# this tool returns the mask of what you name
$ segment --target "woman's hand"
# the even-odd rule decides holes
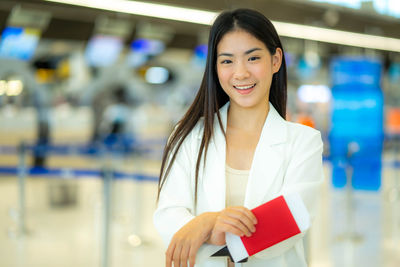
[[[212,231],[207,243],[215,245],[222,245],[226,244],[225,233],[228,232],[240,236],[246,235],[247,236],[251,236],[255,231],[255,224],[257,224],[257,220],[253,213],[248,209],[244,207],[240,206],[226,208],[217,214],[217,217]]]
[[[166,267],[171,267],[173,261],[174,267],[187,267],[189,262],[189,267],[194,267],[195,263],[196,254],[201,245],[207,241],[210,235],[215,223],[218,213],[216,212],[207,212],[197,216],[190,221],[179,230],[173,237],[166,252]]]
[[[255,225],[257,220],[252,212],[248,208],[237,206],[239,207],[229,207],[219,212],[206,212],[194,218],[181,228],[173,237],[166,252],[166,267],[172,267],[172,262],[174,267],[188,267],[188,260],[190,267],[194,267],[197,252],[201,245],[206,242],[215,245],[223,245],[226,243],[225,238],[225,233],[228,232],[240,236],[246,235],[249,236],[255,231]]]

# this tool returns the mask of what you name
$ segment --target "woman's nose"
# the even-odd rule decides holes
[[[247,78],[251,75],[250,74],[245,64],[241,63],[237,63],[235,67],[234,78],[240,80]]]

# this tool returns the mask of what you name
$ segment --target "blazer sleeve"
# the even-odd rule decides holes
[[[153,220],[155,227],[161,236],[166,246],[168,246],[174,234],[182,227],[195,217],[194,192],[194,178],[195,162],[197,158],[197,153],[192,153],[192,148],[196,143],[191,140],[193,134],[190,134],[183,143],[178,153],[165,183],[161,191],[158,204],[153,216]],[[208,258],[217,251],[223,247],[206,244],[204,244],[200,247],[196,257],[196,264]]]
[[[194,207],[193,188],[191,178],[191,173],[192,159],[190,151],[190,142],[191,134],[189,134],[179,150],[178,153],[167,178],[160,193],[158,204],[153,216],[153,221],[156,228],[166,245],[168,245],[173,236],[178,230],[192,219],[194,218],[193,211]]]
[[[323,145],[320,132],[313,129],[307,129],[292,145],[292,149],[290,149],[290,157],[284,177],[282,188],[278,195],[288,195],[294,193],[299,193],[309,213],[312,221],[315,216],[318,202],[319,202],[319,193],[323,180],[323,174],[322,157]],[[302,239],[305,233],[302,233],[277,244],[255,255],[257,258],[270,258],[281,255],[289,249],[295,247],[297,253],[302,253],[303,248]]]
[[[312,132],[307,137],[298,142],[293,149],[294,152],[287,167],[281,194],[286,195],[293,193],[299,193],[312,219],[315,217],[316,213],[317,204],[319,201],[319,196],[320,188],[323,182],[324,177],[323,172],[323,164],[322,159],[323,145],[320,132],[312,129]]]

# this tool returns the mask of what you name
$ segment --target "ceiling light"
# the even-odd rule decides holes
[[[218,12],[213,12],[187,8],[175,7],[167,5],[141,2],[137,1],[117,0],[44,0],[46,1],[86,7],[112,11],[146,16],[173,20],[193,23],[207,25],[211,25]],[[389,51],[400,52],[400,39],[364,34],[330,29],[304,25],[289,23],[273,21],[278,33],[283,36],[330,43],[344,45]]]
[[[304,39],[337,44],[374,49],[400,52],[400,39],[357,33],[323,28],[289,23],[279,22],[274,21],[273,23],[281,36]]]
[[[21,80],[9,80],[7,84],[7,90],[6,94],[9,96],[18,96],[23,90],[23,84]]]
[[[141,2],[137,1],[117,0],[44,0],[46,1],[80,6],[99,9],[146,16],[161,18],[207,25],[210,25],[215,17],[219,13],[193,9],[177,7],[166,5]]]
[[[326,103],[330,101],[331,99],[331,92],[328,86],[322,85],[301,85],[298,89],[297,93],[300,100],[305,103]]]

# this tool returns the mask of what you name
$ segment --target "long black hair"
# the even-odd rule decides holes
[[[199,90],[192,104],[186,113],[176,126],[167,143],[164,150],[159,178],[158,191],[158,198],[179,150],[184,140],[196,125],[201,117],[204,117],[204,127],[200,148],[197,157],[195,176],[195,204],[197,201],[197,190],[199,169],[202,156],[204,155],[204,163],[207,153],[208,146],[214,130],[214,121],[216,113],[220,128],[224,131],[221,120],[219,110],[223,105],[229,101],[229,97],[222,89],[219,82],[216,69],[217,45],[226,33],[236,30],[243,30],[251,34],[259,40],[263,42],[273,56],[278,48],[282,49],[282,62],[279,71],[273,75],[270,91],[269,100],[278,112],[282,118],[286,118],[287,80],[286,65],[282,46],[278,35],[272,23],[262,14],[257,11],[249,9],[237,9],[232,11],[225,11],[218,16],[211,27],[208,44],[208,52],[205,70]]]

